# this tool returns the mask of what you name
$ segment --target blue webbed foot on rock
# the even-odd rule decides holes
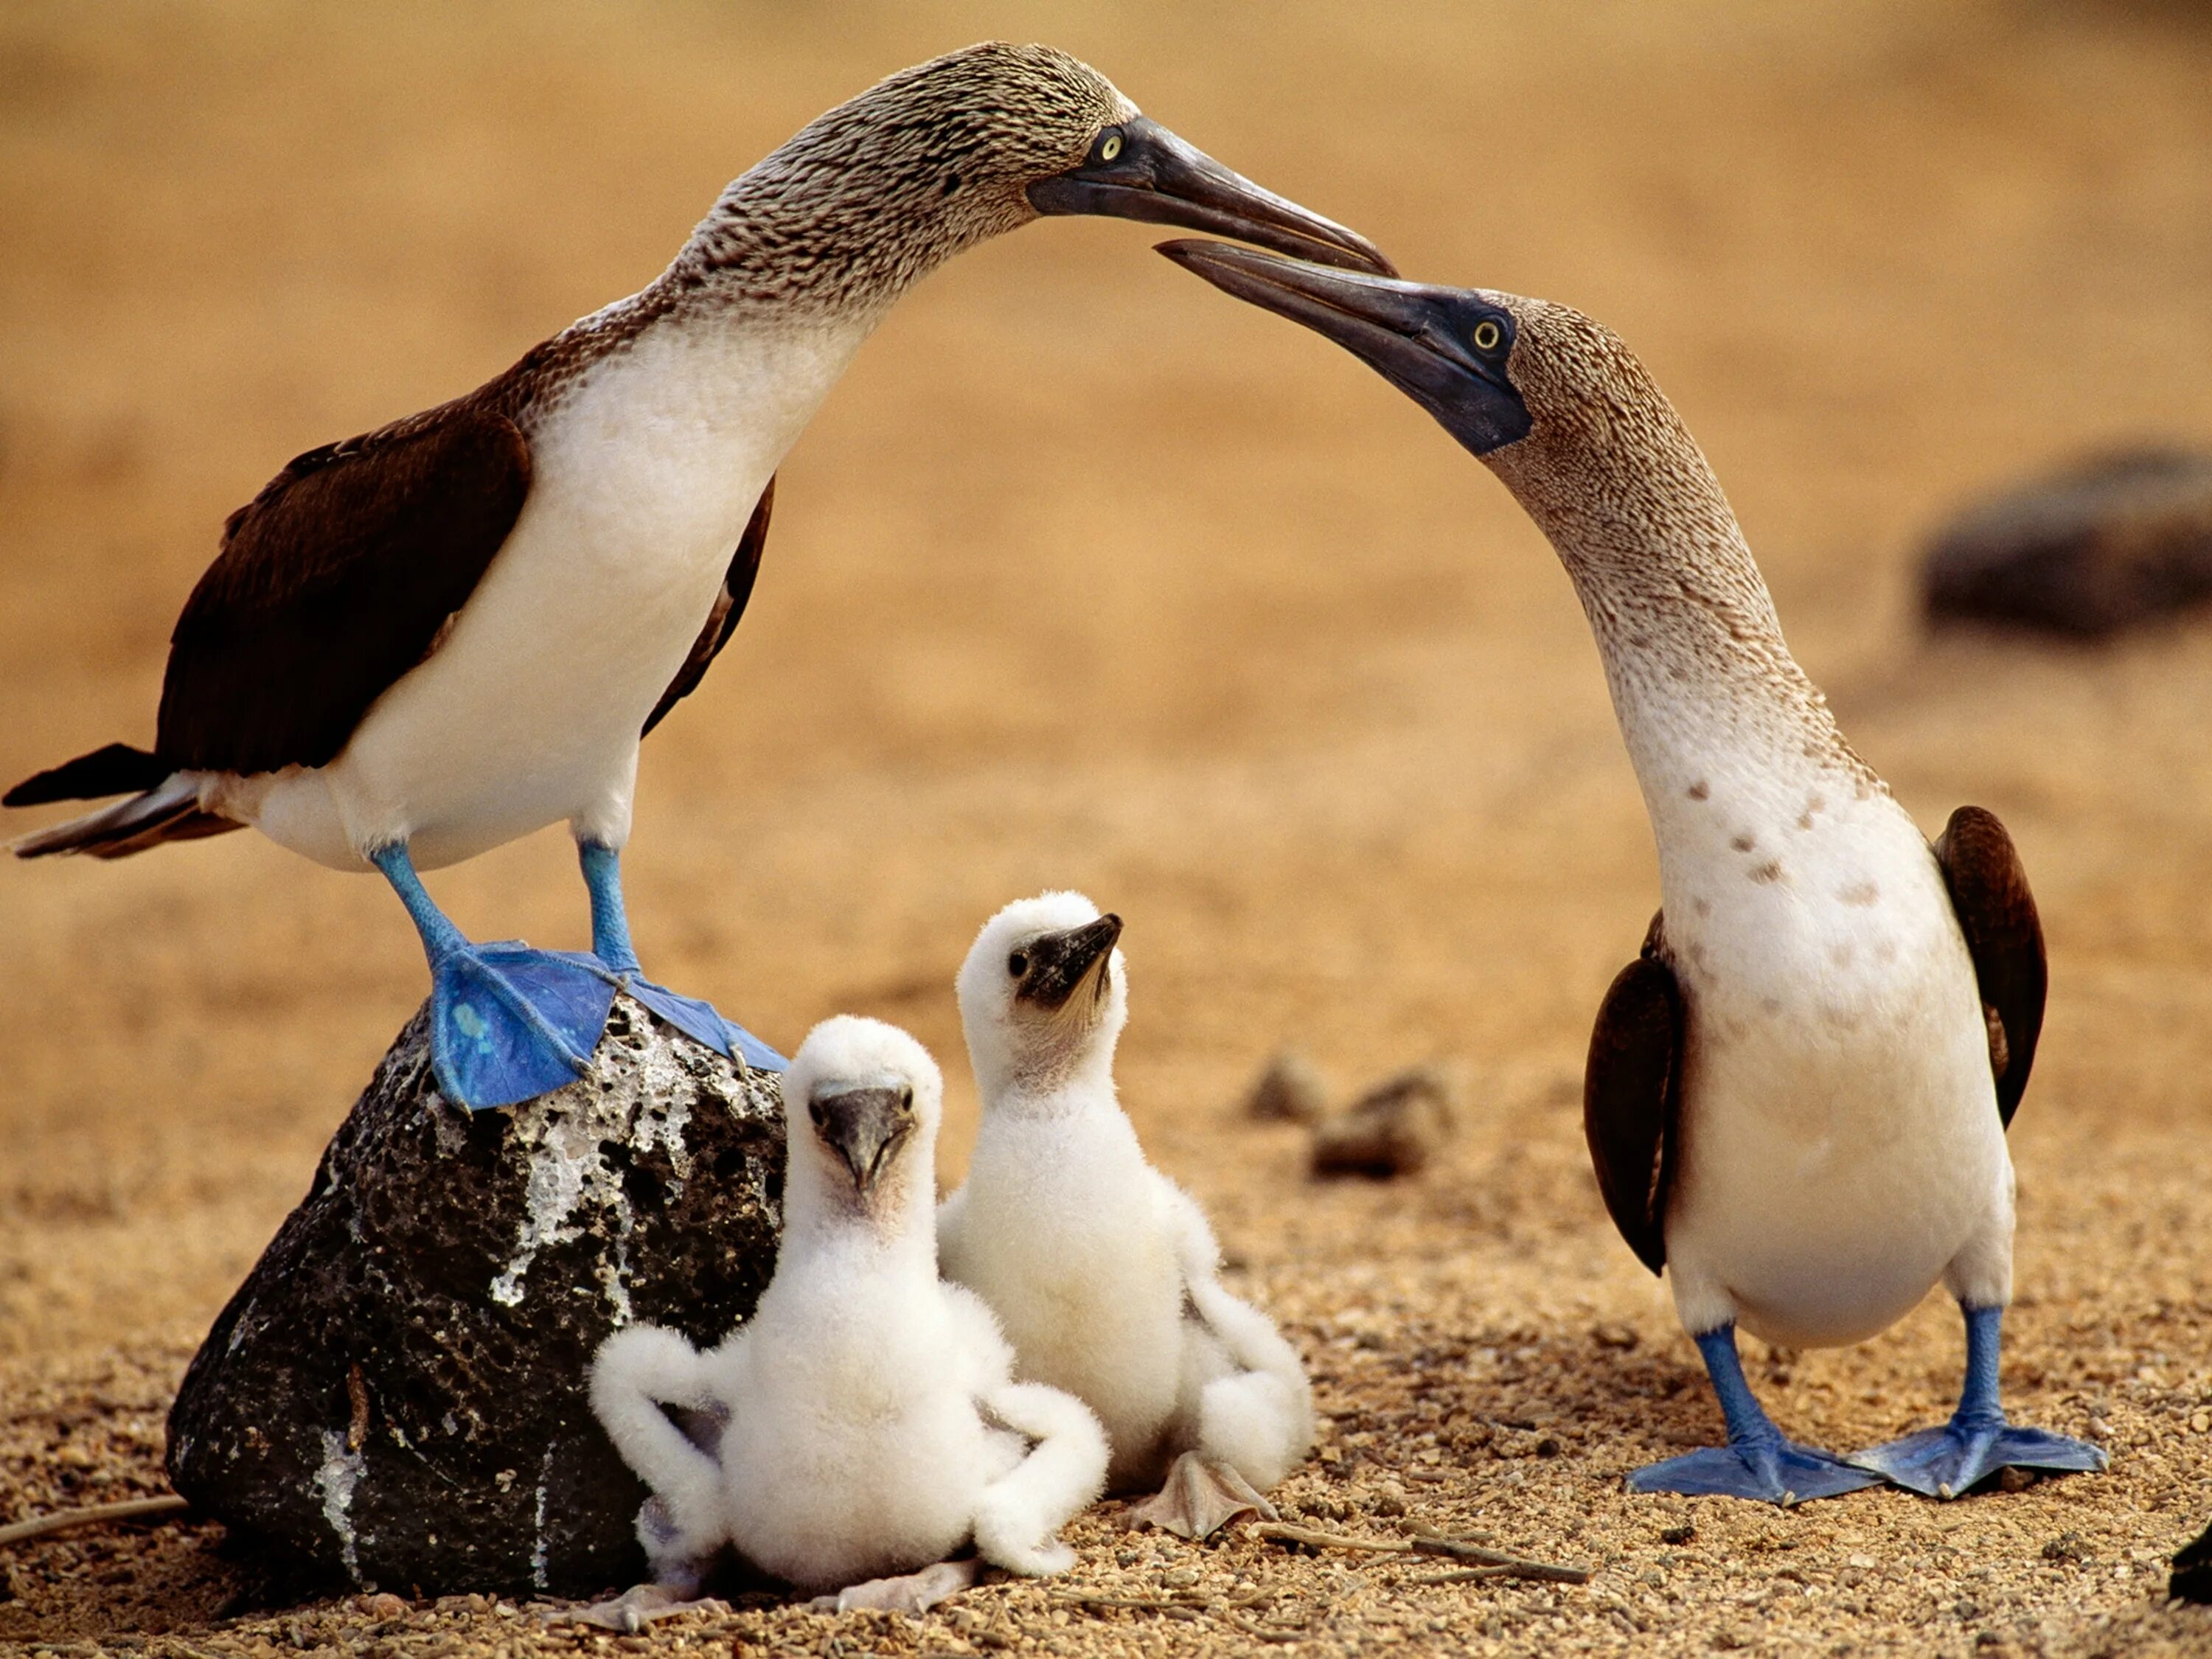
[[[1724,1496],[1763,1501],[1786,1506],[1881,1484],[1881,1476],[1825,1452],[1777,1437],[1772,1441],[1705,1449],[1638,1468],[1626,1478],[1631,1492]]]
[[[678,994],[633,973],[622,977],[623,990],[670,1025],[703,1045],[731,1057],[740,1059],[750,1068],[780,1073],[788,1068],[785,1057],[745,1030],[724,1018],[708,1001]]]
[[[1878,1485],[1881,1477],[1837,1456],[1785,1439],[1760,1407],[1743,1376],[1732,1324],[1695,1337],[1726,1421],[1729,1443],[1674,1457],[1633,1471],[1626,1479],[1631,1492],[1734,1497],[1787,1505]]]
[[[475,1111],[515,1104],[563,1086],[586,1071],[611,1010],[615,987],[595,964],[587,968],[565,955],[534,951],[514,943],[477,946],[464,941],[441,950],[433,957],[432,1048],[434,1068],[441,1093]]]
[[[2107,1467],[2105,1451],[2088,1443],[2055,1432],[2010,1425],[2000,1407],[1998,1381],[2002,1308],[1962,1308],[1967,1331],[1966,1376],[1958,1411],[1944,1427],[1923,1431],[1856,1455],[1852,1462],[1908,1490],[1946,1500],[1962,1495],[2006,1468],[2093,1474]]]
[[[708,1002],[674,992],[644,977],[629,935],[619,874],[618,854],[611,848],[589,841],[580,842],[580,861],[592,902],[594,956],[621,989],[665,1022],[700,1043],[752,1068],[781,1073],[788,1066],[783,1055],[745,1030],[724,1018]]]
[[[434,905],[415,870],[404,842],[374,849],[367,855],[392,885],[418,928],[432,973],[432,1061],[441,1093],[474,1111],[519,1103],[567,1085],[587,1069],[611,1010],[615,985],[596,962],[572,954],[533,951],[516,940],[475,945]]]

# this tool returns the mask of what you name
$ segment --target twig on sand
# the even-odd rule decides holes
[[[1256,1524],[1248,1529],[1253,1535],[1267,1540],[1318,1548],[1336,1548],[1374,1553],[1437,1556],[1467,1562],[1487,1571],[1468,1575],[1448,1575],[1424,1582],[1440,1583],[1469,1582],[1474,1577],[1513,1577],[1570,1584],[1584,1584],[1589,1577],[1588,1571],[1528,1560],[1446,1536],[1423,1525],[1413,1537],[1402,1539],[1366,1538],[1317,1531],[1279,1522]]]
[[[17,1543],[75,1528],[121,1521],[146,1519],[179,1515],[191,1508],[185,1498],[172,1494],[62,1510],[0,1528],[0,1546]]]

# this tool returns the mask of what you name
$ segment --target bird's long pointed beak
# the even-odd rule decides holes
[[[818,1135],[837,1153],[851,1174],[857,1192],[868,1193],[893,1161],[893,1155],[912,1126],[911,1097],[906,1091],[892,1087],[856,1087],[833,1093],[817,1093],[810,1105]]]
[[[1094,970],[1099,971],[1098,993],[1103,994],[1105,968],[1123,927],[1121,919],[1110,912],[1082,927],[1041,937],[1024,947],[1030,962],[1016,994],[1022,1000],[1052,1011],[1064,1007]]]
[[[1121,126],[1121,145],[1110,161],[1094,158],[1075,169],[1030,185],[1027,197],[1040,214],[1117,216],[1224,236],[1333,266],[1395,275],[1392,264],[1366,238],[1244,179],[1149,118],[1137,116]]]
[[[1347,349],[1427,409],[1467,447],[1480,455],[1527,434],[1532,424],[1525,404],[1497,359],[1487,361],[1470,344],[1462,317],[1480,297],[1462,289],[1408,282],[1397,277],[1327,268],[1305,261],[1204,240],[1176,240],[1159,245],[1157,251],[1234,297],[1297,321]]]
[[[1428,350],[1421,337],[1432,319],[1433,296],[1440,291],[1388,275],[1376,276],[1325,268],[1311,263],[1199,240],[1177,240],[1158,245],[1157,251],[1232,296],[1302,323],[1382,368],[1380,360]]]

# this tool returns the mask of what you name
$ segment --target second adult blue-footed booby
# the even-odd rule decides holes
[[[85,851],[106,859],[248,825],[332,868],[382,871],[416,920],[433,971],[434,1059],[441,1091],[475,1109],[516,1103],[573,1079],[594,1048],[617,986],[701,1042],[771,1067],[780,1057],[706,1005],[643,980],[627,926],[617,860],[629,833],[639,740],[696,685],[742,616],[759,563],[776,466],[866,337],[909,285],[962,250],[1047,214],[1102,214],[1199,228],[1379,270],[1390,267],[1362,238],[1250,184],[1147,119],[1103,76],[1057,50],[988,43],[904,70],[816,120],[730,185],[667,270],[645,289],[576,322],[475,392],[374,432],[299,455],[227,524],[222,547],[176,623],[152,750],[112,744],[16,785],[9,807],[130,793],[131,799],[19,840],[20,856]],[[594,927],[590,954],[472,944],[435,906],[416,875],[565,819],[577,838]]]
[[[2046,969],[2035,907],[2009,836],[1990,812],[1961,807],[1934,847],[1844,738],[1825,702],[1786,648],[1770,597],[1718,482],[1674,409],[1619,339],[1575,310],[1539,301],[1346,274],[1208,243],[1176,243],[1162,251],[1230,294],[1292,318],[1346,346],[1424,406],[1504,482],[1555,546],[1589,617],[1657,842],[1663,910],[1601,1006],[1586,1069],[1585,1127],[1601,1188],[1615,1223],[1645,1265],[1668,1272],[1679,1315],[1703,1354],[1727,1420],[1728,1443],[1636,1470],[1632,1488],[1797,1501],[1889,1480],[1934,1496],[1955,1497],[2005,1466],[2094,1471],[2105,1457],[2085,1442],[2008,1424],[1998,1401],[1999,1326],[2010,1294],[2014,1188],[2004,1133],[2027,1081],[2043,1015]],[[1736,1354],[1736,1325],[1791,1346],[1846,1345],[1881,1332],[1942,1280],[1964,1308],[1968,1349],[1965,1390],[1951,1423],[1846,1460],[1785,1440],[1748,1391]]]

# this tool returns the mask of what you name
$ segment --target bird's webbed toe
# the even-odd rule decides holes
[[[742,1027],[726,1019],[708,1001],[679,994],[635,974],[623,978],[623,990],[665,1023],[696,1042],[727,1057],[738,1059],[752,1069],[780,1073],[787,1069],[788,1061],[781,1054]]]
[[[1815,1498],[1834,1496],[1879,1484],[1879,1478],[1869,1470],[1826,1452],[1777,1437],[1700,1449],[1636,1469],[1627,1478],[1628,1489],[1634,1492],[1733,1497],[1790,1506]]]
[[[696,1598],[696,1588],[656,1583],[640,1584],[615,1597],[589,1605],[548,1610],[541,1615],[546,1624],[581,1624],[626,1634],[638,1633],[657,1620],[696,1612],[726,1614],[732,1610],[727,1603],[714,1598]]]
[[[434,1069],[441,1091],[473,1111],[516,1104],[569,1084],[587,1069],[611,1008],[615,986],[599,967],[566,953],[543,952],[514,944],[461,945],[441,952],[433,966],[432,1041]]]
[[[2106,1467],[2106,1454],[2089,1443],[2047,1431],[2013,1425],[2002,1420],[1974,1422],[1955,1419],[1942,1427],[1922,1431],[1854,1455],[1855,1463],[1904,1488],[1944,1500],[1960,1497],[2008,1468],[2069,1473],[2094,1473]]]
[[[1202,1540],[1223,1526],[1247,1515],[1275,1521],[1279,1513],[1266,1497],[1253,1487],[1236,1468],[1224,1462],[1188,1451],[1176,1460],[1159,1493],[1132,1507],[1127,1518],[1132,1526],[1152,1525],[1189,1540]]]
[[[867,1609],[918,1614],[975,1583],[981,1567],[979,1559],[971,1557],[939,1562],[913,1573],[866,1581],[816,1598],[811,1605],[815,1611],[840,1613]]]

